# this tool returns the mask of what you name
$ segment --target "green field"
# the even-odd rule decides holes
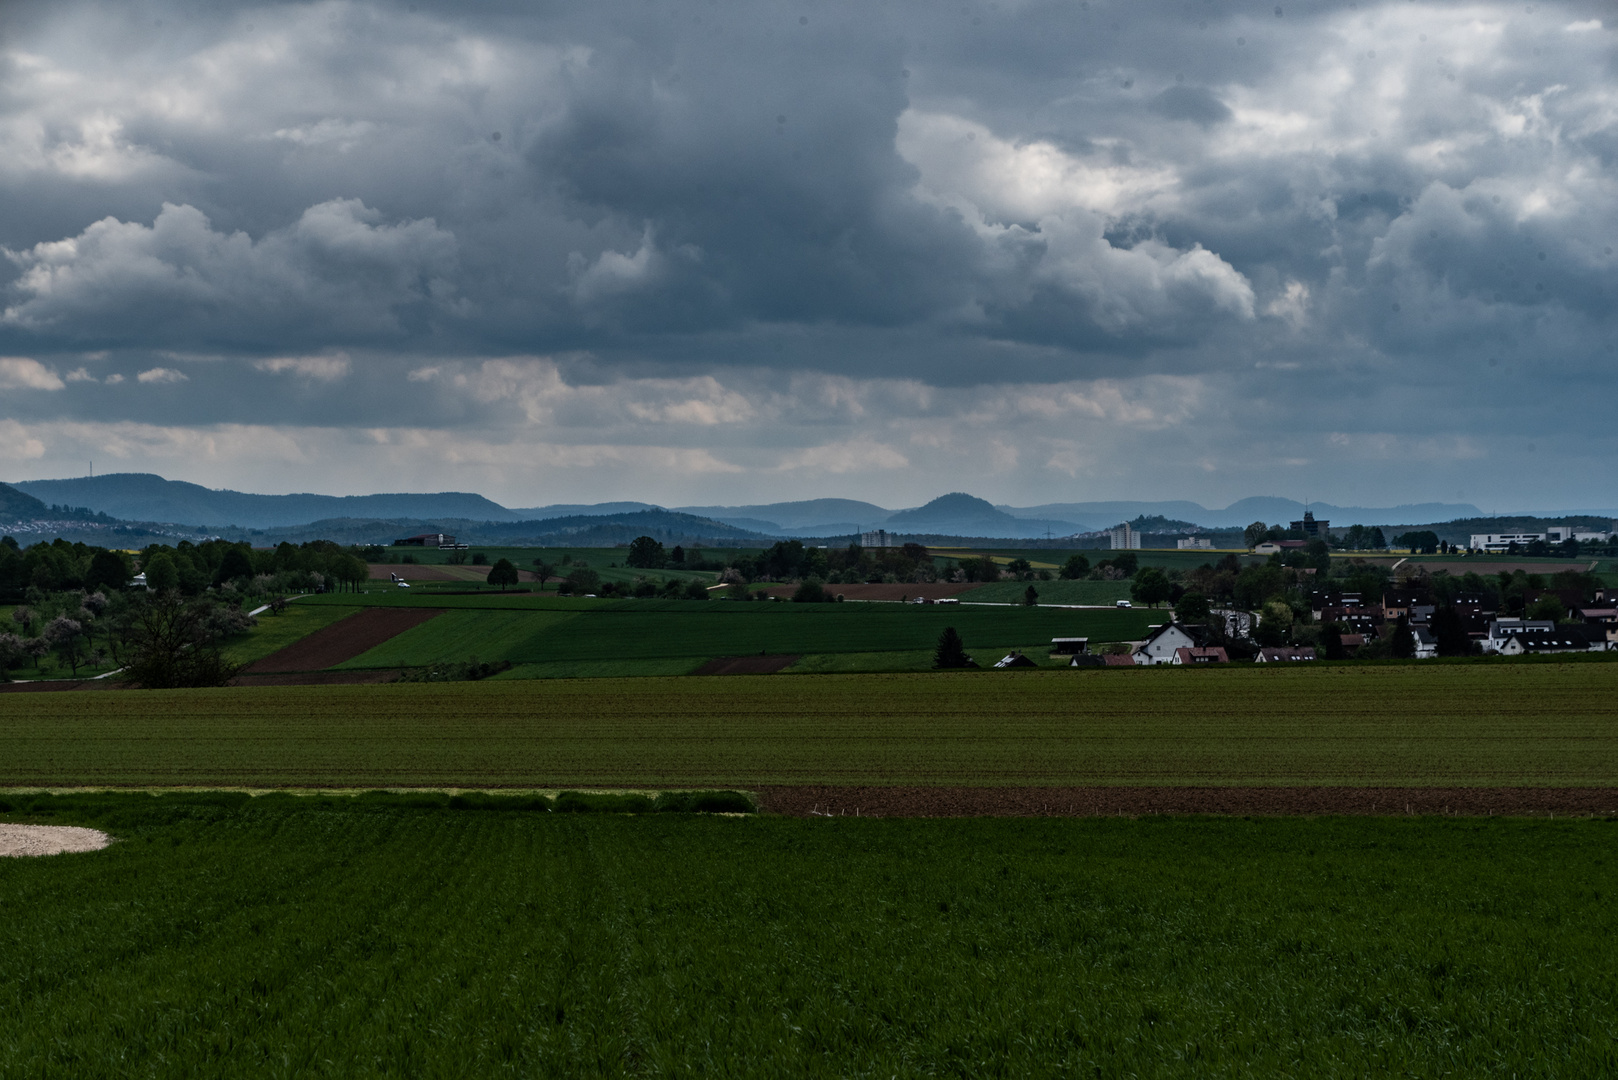
[[[954,605],[740,603],[725,601],[555,601],[527,598],[495,609],[454,609],[340,666],[347,668],[384,668],[421,665],[474,654],[483,659],[530,663],[565,661],[637,660],[770,654],[869,653],[932,649],[945,626],[956,626],[970,649],[1015,647],[1043,654],[1055,636],[1088,636],[1097,641],[1138,638],[1167,616],[1143,611],[1099,611]],[[409,606],[434,606],[412,596]]]
[[[101,853],[0,862],[0,1075],[96,1077],[364,1076],[1220,1076],[1597,1077],[1618,1069],[1618,975],[1611,963],[1614,824],[1597,821],[1401,819],[965,821],[596,816],[404,807],[365,799],[213,796],[66,799],[47,820],[106,826],[121,840]]]
[[[1167,785],[1618,786],[1618,664],[1543,664],[1178,668],[903,674],[619,679],[0,695],[0,786],[78,786],[747,787],[766,784]]]

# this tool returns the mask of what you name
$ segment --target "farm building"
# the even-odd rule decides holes
[[[1088,649],[1088,637],[1057,637],[1051,639],[1050,653],[1052,657],[1080,655],[1087,653]]]
[[[1032,668],[1037,666],[1035,662],[1020,652],[1012,652],[993,665],[994,669],[1025,668]]]
[[[1171,663],[1178,666],[1229,662],[1229,658],[1224,647],[1183,647],[1175,650]]]
[[[405,538],[397,539],[393,542],[393,546],[407,546],[449,548],[465,547],[468,545],[458,545],[455,536],[441,533],[427,533]]]

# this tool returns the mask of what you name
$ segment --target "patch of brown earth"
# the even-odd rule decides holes
[[[692,673],[697,675],[769,674],[782,670],[801,658],[797,653],[787,655],[760,655],[762,656],[716,658],[707,662]]]
[[[365,608],[290,645],[248,666],[242,674],[249,676],[266,673],[319,671],[354,658],[407,630],[424,623],[441,613],[439,608]]]
[[[890,601],[913,600],[919,597],[932,600],[955,597],[982,586],[975,583],[889,584],[861,584],[824,585],[826,593],[832,596],[841,594],[849,601]],[[789,600],[798,587],[791,584],[771,586],[760,591]]]
[[[391,580],[390,575],[394,575],[407,581],[451,581],[466,580],[465,575],[457,575],[442,567],[413,564],[373,564],[369,566],[369,580]]]
[[[1618,788],[1140,787],[1033,788],[777,786],[756,789],[762,810],[790,816],[953,817],[1073,817],[1169,815],[1290,816],[1325,815],[1432,816],[1618,816]]]

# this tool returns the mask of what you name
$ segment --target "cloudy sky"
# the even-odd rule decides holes
[[[129,470],[260,492],[476,489],[510,506],[617,499],[722,504],[839,495],[904,507],[956,489],[1011,503],[1185,497],[1213,506],[1260,493],[1364,505],[1463,500],[1491,510],[1618,505],[1618,52],[1611,4],[1284,0],[925,0],[504,0],[234,4],[228,0],[8,1],[0,25],[0,479],[22,480]]]

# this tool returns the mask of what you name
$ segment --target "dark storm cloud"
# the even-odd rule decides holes
[[[950,440],[1037,487],[1037,469],[1092,476],[1128,458],[1129,430],[1173,441],[1189,484],[1269,439],[1299,469],[1377,469],[1403,452],[1464,472],[1498,425],[1553,427],[1564,379],[1600,395],[1614,387],[1618,115],[1611,16],[1598,4],[1281,4],[968,3],[961,5],[640,0],[543,10],[527,4],[329,3],[227,6],[160,0],[143,4],[28,4],[9,6],[0,69],[0,365],[11,423],[247,424],[276,412],[310,425],[519,433],[711,449],[714,468],[758,468],[770,449],[835,438],[919,477]],[[976,409],[964,388],[1019,385],[1056,405]],[[33,454],[48,439],[20,430],[0,438]],[[801,459],[843,468],[837,451]]]

